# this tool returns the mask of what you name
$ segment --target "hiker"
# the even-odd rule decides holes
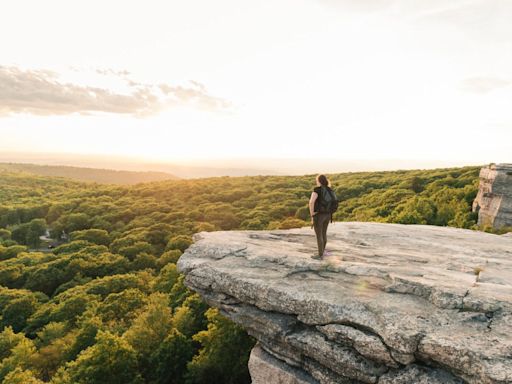
[[[329,255],[325,248],[327,241],[327,228],[330,220],[332,223],[332,213],[336,210],[338,205],[335,193],[331,188],[330,182],[325,175],[321,174],[316,177],[316,186],[313,191],[310,198],[309,205],[312,227],[314,227],[318,248],[318,254],[314,255],[313,258],[318,259],[322,258],[324,254]]]

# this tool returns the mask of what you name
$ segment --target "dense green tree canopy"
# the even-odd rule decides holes
[[[199,297],[184,286],[184,276],[177,272],[176,261],[192,242],[192,234],[202,231],[242,229],[273,229],[306,226],[309,220],[308,200],[315,184],[315,175],[291,176],[219,177],[188,180],[174,180],[125,186],[89,184],[58,178],[34,176],[0,171],[0,380],[6,383],[139,383],[158,384],[181,383],[248,383],[247,359],[254,342],[244,331],[208,307]],[[328,175],[341,204],[333,219],[341,221],[373,221],[411,224],[415,223],[476,228],[476,218],[470,208],[477,191],[479,168],[466,167],[425,171],[365,172]],[[51,238],[44,237],[48,229]]]

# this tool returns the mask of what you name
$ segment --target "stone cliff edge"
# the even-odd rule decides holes
[[[350,222],[329,225],[327,249],[331,254],[322,260],[310,259],[316,250],[314,231],[308,228],[286,230],[202,232],[194,235],[194,242],[179,259],[178,268],[186,277],[186,285],[257,339],[258,343],[251,353],[249,367],[254,384],[293,383],[439,383],[512,383],[512,237],[461,229],[430,226]]]

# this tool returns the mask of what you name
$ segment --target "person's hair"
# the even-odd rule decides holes
[[[331,186],[330,182],[325,175],[321,174],[319,175],[317,175],[316,179],[321,185],[326,186]]]

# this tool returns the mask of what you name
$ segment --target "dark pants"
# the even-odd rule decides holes
[[[313,223],[317,241],[318,249],[318,255],[322,257],[324,252],[327,241],[327,229],[329,222],[331,218],[331,213],[318,213],[313,216]]]

